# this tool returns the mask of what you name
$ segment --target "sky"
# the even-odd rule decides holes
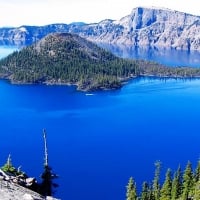
[[[17,27],[23,25],[45,25],[55,23],[64,23],[68,24],[74,22],[82,22],[91,23],[100,22],[101,20],[108,19],[118,20],[125,16],[130,14],[133,8],[141,6],[150,7],[162,7],[189,13],[191,14],[200,15],[199,2],[198,0],[190,0],[186,3],[182,0],[0,0],[0,27]]]

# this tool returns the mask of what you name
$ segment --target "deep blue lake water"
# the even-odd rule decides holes
[[[61,185],[57,190],[56,196],[66,200],[118,200],[125,199],[125,187],[130,176],[133,176],[139,189],[143,180],[152,181],[154,173],[154,162],[161,159],[163,174],[168,166],[174,170],[181,164],[183,169],[189,159],[195,165],[200,155],[200,148],[199,144],[200,138],[199,130],[200,118],[200,80],[196,79],[190,80],[178,80],[170,79],[164,80],[153,78],[142,78],[131,81],[119,90],[113,91],[94,92],[91,96],[83,92],[77,92],[75,87],[35,85],[12,85],[6,81],[0,81],[0,125],[1,129],[0,152],[0,165],[4,164],[9,153],[11,153],[13,164],[20,167],[30,175],[35,176],[39,179],[44,162],[42,129],[46,127],[48,139],[49,161],[55,172],[60,175],[57,182]],[[1,52],[2,57],[6,55],[8,51]]]

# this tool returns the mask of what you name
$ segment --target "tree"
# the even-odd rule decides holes
[[[141,199],[142,200],[151,200],[151,191],[147,182],[143,182],[142,188]]]
[[[137,199],[136,184],[133,179],[132,176],[129,180],[128,184],[126,188],[127,188],[126,196],[126,200],[136,200]]]
[[[200,199],[200,159],[197,164],[197,165],[194,176],[194,199]]]
[[[16,176],[21,175],[25,177],[27,177],[27,176],[24,172],[20,170],[20,167],[17,168],[17,169],[13,166],[11,158],[11,156],[9,153],[7,160],[7,161],[1,168],[4,172],[8,173],[13,176]]]
[[[196,183],[200,181],[200,159],[197,164],[197,165],[194,176],[194,182]]]
[[[160,161],[157,161],[154,163],[155,167],[155,173],[153,183],[153,196],[155,200],[159,200],[160,196],[160,186],[159,181],[160,177],[161,163]]]
[[[166,173],[165,180],[160,192],[160,200],[171,200],[171,196],[172,182],[171,175],[171,171],[169,168]]]
[[[180,164],[177,170],[174,174],[174,175],[173,179],[172,184],[171,199],[174,200],[178,199],[181,195],[182,191],[182,177]]]
[[[53,187],[57,187],[58,185],[52,182],[54,181],[51,181],[55,178],[57,178],[57,175],[53,173],[51,167],[49,167],[48,160],[47,142],[46,137],[46,132],[47,131],[43,130],[44,142],[45,151],[44,168],[44,172],[43,172],[41,177],[43,180],[41,184],[40,191],[40,193],[44,196],[52,196],[53,191],[52,190]]]
[[[189,196],[193,193],[194,185],[193,177],[192,166],[189,160],[186,166],[186,168],[183,175],[183,187],[182,198],[183,200],[187,200]]]

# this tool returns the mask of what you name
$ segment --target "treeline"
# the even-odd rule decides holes
[[[172,175],[172,170],[168,168],[165,175],[165,179],[162,185],[160,182],[160,176],[161,162],[159,161],[158,160],[155,164],[155,174],[152,183],[144,182],[143,182],[142,186],[142,190],[140,194],[138,194],[136,186],[136,183],[132,177],[130,178],[127,186],[126,199],[127,200],[199,200],[200,198],[200,162],[199,160],[195,170],[192,169],[192,165],[190,161],[189,160],[183,172],[180,165],[178,168]]]
[[[67,84],[65,83],[77,84],[79,89],[84,90],[100,89],[109,88],[107,89],[121,87],[123,81],[129,78],[142,75],[148,76],[151,75],[159,77],[200,77],[200,69],[198,68],[180,67],[174,68],[163,66],[157,63],[139,60],[131,60],[119,58],[90,42],[78,36],[65,33],[59,33],[49,35],[38,42],[28,47],[22,49],[21,51],[17,51],[0,61],[0,76],[3,78],[9,78],[12,82],[29,83]]]

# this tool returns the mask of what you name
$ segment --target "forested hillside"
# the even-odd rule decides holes
[[[76,35],[65,33],[57,33],[55,34],[51,34],[45,37],[38,42],[19,51],[17,51],[0,61],[0,74],[1,78],[6,78],[10,80],[14,83],[34,83],[57,84],[76,84],[80,90],[112,89],[121,87],[123,81],[133,77],[144,75],[150,75],[162,77],[200,77],[200,69],[188,68],[170,68],[159,64],[146,61],[138,61],[119,58],[90,42]]]

